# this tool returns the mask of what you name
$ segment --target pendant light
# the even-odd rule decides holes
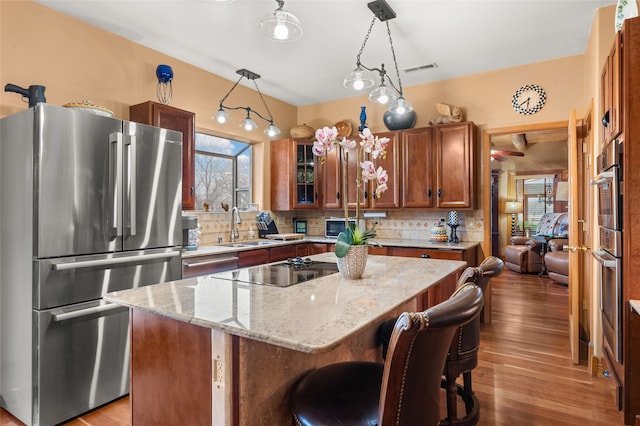
[[[303,32],[301,24],[298,18],[291,13],[283,9],[284,4],[284,0],[276,0],[278,7],[275,11],[263,19],[260,24],[260,32],[266,37],[272,40],[281,42],[294,41],[302,37]]]
[[[388,111],[399,115],[413,111],[413,107],[411,103],[404,98],[398,65],[388,20],[395,18],[396,14],[386,2],[385,0],[376,0],[367,4],[374,15],[365,38],[357,55],[355,69],[348,74],[343,81],[343,85],[348,88],[356,90],[362,90],[370,88],[375,84],[374,80],[366,75],[366,71],[379,73],[380,83],[369,95],[369,101],[388,105]],[[379,68],[365,66],[360,59],[375,23],[376,19],[386,24],[387,31],[395,69],[397,81],[397,87],[387,73],[384,64]],[[385,83],[385,79],[388,79],[389,87]]]
[[[223,124],[227,123],[231,118],[227,111],[230,110],[246,110],[246,117],[239,126],[247,131],[252,131],[258,128],[258,124],[252,119],[252,114],[269,123],[269,126],[265,129],[264,134],[273,139],[281,133],[280,129],[273,124],[273,117],[259,88],[256,81],[261,76],[246,69],[240,69],[235,72],[240,75],[240,77],[219,103],[219,109],[213,117],[218,123]],[[228,97],[235,89],[243,78],[253,81],[256,90],[260,97],[268,115],[268,119],[254,109],[248,106],[242,107],[231,107],[224,104]]]

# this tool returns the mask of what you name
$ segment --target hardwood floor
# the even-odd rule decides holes
[[[572,365],[569,350],[567,304],[567,289],[537,275],[521,275],[506,270],[501,276],[492,280],[492,325],[483,324],[478,366],[473,373],[473,387],[481,405],[481,417],[479,425],[525,426],[530,425],[623,425],[623,415],[615,409],[613,384],[602,376],[592,377],[587,371],[587,365]],[[129,426],[129,401],[126,397],[86,414],[65,424],[76,426]],[[23,425],[5,411],[0,410],[0,426],[18,426]]]

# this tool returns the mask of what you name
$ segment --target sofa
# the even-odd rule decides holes
[[[547,213],[542,216],[536,228],[536,232],[533,237],[511,237],[510,244],[505,247],[505,266],[511,270],[520,273],[540,273],[543,269],[543,257],[546,240],[551,240],[557,238],[568,238],[568,215],[565,211],[564,213]]]
[[[546,266],[549,278],[556,282],[567,286],[569,282],[568,276],[569,272],[569,253],[563,250],[564,245],[568,244],[568,239],[564,238],[549,239],[548,246],[548,250],[544,257],[544,262]]]

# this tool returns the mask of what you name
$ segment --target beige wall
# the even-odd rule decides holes
[[[269,170],[268,143],[262,132],[246,133],[238,129],[237,125],[220,126],[211,119],[219,100],[229,89],[233,82],[122,38],[28,0],[0,1],[0,84],[13,83],[24,87],[34,84],[46,85],[47,102],[60,105],[69,102],[89,99],[114,111],[117,117],[128,119],[128,105],[154,99],[156,86],[155,67],[162,62],[174,68],[174,97],[170,105],[195,112],[197,128],[217,133],[255,142],[255,198],[262,208],[269,208]],[[580,117],[596,89],[603,47],[611,44],[605,35],[607,26],[596,19],[587,54],[575,56],[405,88],[405,96],[414,104],[418,118],[417,126],[423,126],[438,116],[434,104],[441,102],[463,106],[466,118],[478,124],[480,134],[483,129],[543,122],[566,120],[570,109],[576,108]],[[286,137],[290,128],[296,124],[306,123],[315,128],[348,118],[357,125],[361,105],[367,106],[369,128],[375,131],[385,129],[382,120],[384,109],[371,103],[363,95],[299,108],[268,97],[267,101],[277,123]],[[513,112],[510,98],[518,87],[530,83],[538,84],[545,88],[548,98],[544,109],[534,116],[522,116]],[[5,116],[27,108],[17,94],[0,92],[0,116]],[[260,102],[253,90],[240,86],[234,94],[234,103],[256,105]],[[602,21],[613,20],[613,7],[609,7]],[[477,199],[481,201],[485,184],[480,184]]]
[[[446,80],[405,88],[405,97],[413,103],[417,116],[416,127],[426,126],[429,120],[439,117],[434,105],[439,102],[463,107],[466,119],[475,122],[481,129],[553,121],[567,120],[569,109],[584,106],[585,102],[584,84],[585,78],[585,55],[577,55],[560,59]],[[355,123],[359,123],[360,106],[367,106],[368,126],[374,131],[386,130],[382,118],[385,110],[382,106],[369,102],[366,94],[321,104],[298,108],[298,121],[309,125],[315,128],[336,123],[342,119],[349,119]],[[511,106],[511,99],[514,92],[524,84],[537,84],[543,87],[548,95],[545,107],[537,115],[525,116],[516,113]]]
[[[194,112],[196,116],[196,126],[222,135],[229,135],[241,140],[255,142],[255,183],[254,192],[261,206],[268,202],[261,197],[268,192],[268,168],[263,160],[268,141],[262,132],[267,124],[260,122],[260,130],[249,133],[240,130],[237,125],[244,117],[244,111],[233,112],[234,121],[225,127],[210,119],[218,108],[219,101],[232,86],[233,82],[155,51],[28,0],[12,1],[0,0],[0,82],[3,88],[8,82],[23,87],[36,84],[46,86],[47,103],[59,105],[84,100],[90,100],[113,111],[118,118],[128,119],[130,105],[156,99],[157,80],[155,70],[158,64],[169,64],[174,72],[172,106]],[[266,101],[277,125],[286,133],[296,122],[296,107],[266,96]],[[263,113],[261,102],[255,90],[239,86],[229,99],[231,105],[245,106],[250,105]],[[0,116],[5,116],[28,108],[19,95],[2,91],[0,95]]]

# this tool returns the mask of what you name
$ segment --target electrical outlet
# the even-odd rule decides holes
[[[213,371],[214,375],[214,383],[219,386],[223,386],[224,384],[224,363],[220,360],[215,358],[214,363],[214,367]]]

